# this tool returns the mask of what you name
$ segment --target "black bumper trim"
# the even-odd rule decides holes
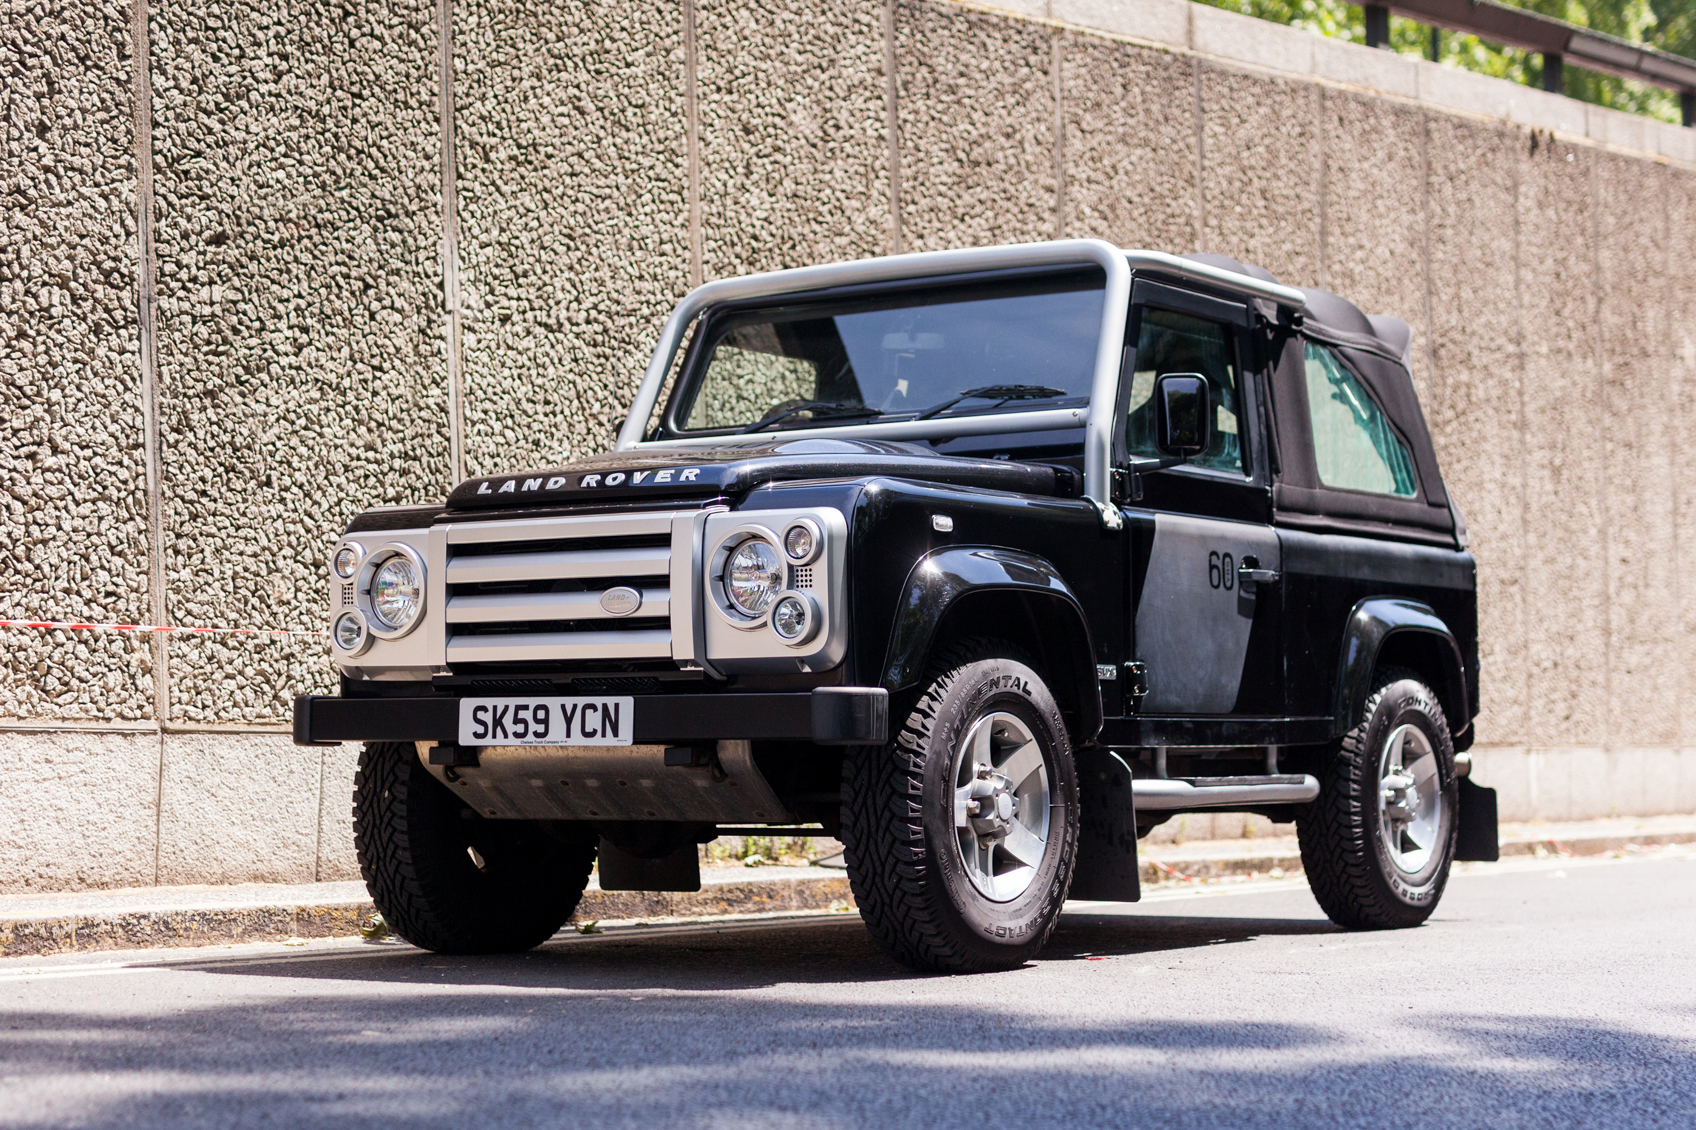
[[[888,733],[888,693],[884,688],[834,687],[799,693],[635,695],[633,741],[643,744],[673,744],[724,739],[797,740],[832,745],[884,743]],[[301,745],[335,744],[344,741],[456,741],[458,734],[459,696],[396,698],[351,698],[303,695],[295,698],[294,742]]]

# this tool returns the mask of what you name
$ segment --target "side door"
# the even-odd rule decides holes
[[[1130,541],[1131,650],[1147,683],[1139,713],[1178,716],[1267,715],[1282,712],[1281,601],[1276,583],[1255,582],[1250,572],[1276,573],[1281,567],[1280,542],[1272,529],[1264,423],[1262,363],[1254,338],[1252,311],[1248,305],[1141,279],[1135,287],[1119,406],[1120,425],[1116,445],[1124,483],[1140,463],[1161,458],[1154,437],[1153,388],[1158,377],[1174,373],[1200,373],[1208,382],[1212,404],[1212,441],[1207,451],[1184,465],[1138,474],[1141,498],[1123,505]]]

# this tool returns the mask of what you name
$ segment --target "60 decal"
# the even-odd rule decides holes
[[[1212,589],[1229,591],[1235,589],[1237,564],[1232,554],[1228,552],[1210,551],[1208,558],[1208,576],[1209,584]]]

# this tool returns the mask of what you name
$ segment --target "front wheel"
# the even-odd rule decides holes
[[[423,767],[413,743],[382,742],[366,744],[356,777],[353,821],[358,861],[370,895],[388,926],[401,938],[424,949],[457,954],[516,952],[532,948],[554,935],[573,913],[585,888],[595,856],[595,839],[576,828],[561,834],[535,822],[483,820]]]
[[[1069,739],[1056,703],[1036,671],[987,640],[952,648],[932,666],[928,683],[889,746],[857,749],[844,762],[843,839],[850,880],[863,917],[874,938],[896,961],[926,972],[974,972],[1014,967],[1034,957],[1054,930],[1069,885],[1078,837],[1078,792]]]
[[[1443,712],[1431,690],[1408,671],[1383,672],[1367,702],[1364,719],[1339,741],[1321,778],[1322,793],[1297,820],[1300,849],[1310,888],[1325,913],[1339,925],[1357,929],[1401,928],[1422,924],[1434,910],[1446,886],[1457,838],[1458,787],[1452,743]]]

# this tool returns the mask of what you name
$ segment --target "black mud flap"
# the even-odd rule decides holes
[[[1140,900],[1140,880],[1137,853],[1137,833],[1130,769],[1121,758],[1107,749],[1084,749],[1075,753],[1080,795],[1080,836],[1070,894],[1073,899],[1132,902]]]
[[[696,843],[686,843],[673,852],[656,859],[641,858],[621,850],[603,837],[598,843],[598,868],[600,888],[607,891],[695,892],[702,888]]]
[[[1497,861],[1499,857],[1497,799],[1496,790],[1477,785],[1468,778],[1460,778],[1459,785],[1458,833],[1455,859],[1459,861]]]

